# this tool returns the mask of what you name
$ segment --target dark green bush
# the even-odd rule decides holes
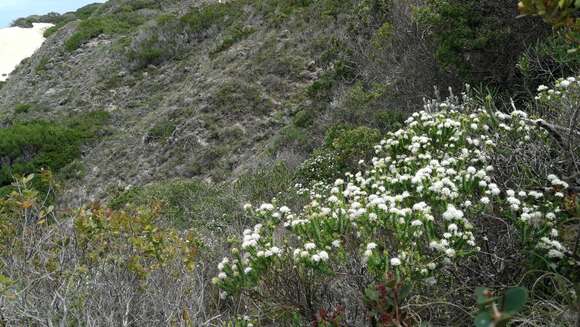
[[[491,0],[482,1],[466,0],[428,0],[425,5],[417,10],[417,18],[420,24],[431,32],[431,36],[434,44],[436,58],[442,68],[470,83],[484,83],[495,86],[513,87],[515,82],[515,65],[519,56],[526,46],[549,32],[549,28],[538,19],[530,18],[517,19],[516,0]]]
[[[14,175],[26,175],[37,172],[43,169],[49,169],[56,172],[80,156],[80,148],[82,144],[95,137],[109,115],[103,112],[96,112],[65,119],[64,123],[59,124],[41,121],[26,123],[18,123],[8,127],[0,129],[0,186],[5,186],[11,183]]]
[[[14,175],[25,175],[36,172],[42,168],[56,170],[63,167],[74,159],[80,156],[80,144],[81,136],[79,132],[73,129],[48,123],[40,122],[28,124],[16,125],[8,128],[0,129],[0,156],[2,163],[2,168],[0,171],[0,185],[7,185],[11,183]]]
[[[243,81],[228,81],[221,86],[212,97],[210,101],[212,111],[219,113],[228,117],[239,117],[240,114],[249,113],[257,115],[265,115],[270,113],[272,109],[271,102],[263,97],[257,87]]]
[[[275,138],[274,138],[272,146],[272,150],[276,152],[284,148],[292,148],[292,149],[304,152],[308,152],[311,150],[312,144],[311,145],[312,140],[308,135],[308,131],[305,129],[290,125],[283,128]]]
[[[14,111],[16,114],[20,114],[29,112],[33,105],[24,103],[20,103],[16,105]]]
[[[298,112],[297,112],[293,118],[293,124],[298,127],[305,128],[309,126],[313,123],[314,118],[314,114],[311,110],[305,109]]]
[[[308,87],[306,91],[308,96],[313,99],[320,101],[329,101],[331,97],[332,93],[331,92],[336,83],[336,74],[333,72],[325,72],[321,77]]]
[[[269,168],[259,169],[242,175],[234,182],[211,184],[196,180],[182,181],[171,181],[119,191],[109,202],[109,206],[114,209],[121,209],[128,205],[145,205],[155,202],[162,202],[161,213],[171,223],[181,227],[204,226],[208,228],[223,228],[243,218],[244,214],[241,208],[245,202],[256,203],[270,201],[274,197],[282,196],[284,200],[293,198],[296,194],[286,191],[293,186],[293,173],[284,165],[279,163],[273,165]]]
[[[523,87],[521,91],[523,92],[527,91],[527,94],[534,94],[539,85],[548,85],[552,83],[554,77],[561,77],[573,75],[580,70],[580,57],[577,52],[571,52],[569,43],[563,33],[559,32],[545,39],[539,41],[529,46],[518,59],[517,67],[522,77]]]
[[[371,159],[374,154],[374,146],[381,140],[381,134],[378,130],[365,127],[351,128],[344,125],[337,125],[327,130],[323,146],[314,151],[310,158],[302,164],[297,173],[300,180],[306,183],[320,181],[331,181],[347,172],[354,171],[360,169],[359,161],[363,160],[367,162]]]

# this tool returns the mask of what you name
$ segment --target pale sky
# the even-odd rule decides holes
[[[0,0],[0,28],[9,26],[11,22],[18,18],[36,14],[45,14],[49,12],[57,12],[62,13],[75,10],[87,4],[98,2],[105,2],[105,0]]]

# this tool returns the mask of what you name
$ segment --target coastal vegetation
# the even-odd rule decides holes
[[[18,26],[51,20],[48,42],[0,87],[0,324],[10,326],[438,326],[576,326],[580,321],[580,62],[578,54],[578,1],[506,0],[241,0],[192,2],[183,0],[113,0],[61,15],[33,16],[15,21]]]

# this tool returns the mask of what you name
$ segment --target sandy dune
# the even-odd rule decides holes
[[[32,28],[25,28],[13,27],[0,29],[0,81],[6,80],[8,76],[21,61],[26,58],[29,57],[40,47],[44,40],[43,33],[46,29],[52,26],[52,24],[38,23]]]

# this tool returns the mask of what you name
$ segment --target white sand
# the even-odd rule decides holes
[[[41,46],[45,39],[44,40],[43,34],[45,30],[52,26],[52,24],[40,23],[35,23],[33,28],[25,28],[13,27],[0,29],[0,81],[6,80],[8,76],[22,60],[29,57]]]

